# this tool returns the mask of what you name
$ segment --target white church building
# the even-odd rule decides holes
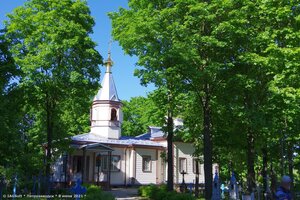
[[[167,179],[167,164],[166,159],[167,143],[166,137],[160,127],[150,127],[148,132],[134,137],[122,136],[121,124],[123,120],[122,111],[122,103],[118,96],[111,69],[113,64],[109,53],[109,56],[105,63],[106,65],[106,71],[101,86],[102,86],[93,100],[90,115],[91,125],[90,132],[74,136],[71,139],[72,153],[61,156],[56,163],[52,166],[53,172],[53,182],[64,184],[70,184],[79,178],[85,183],[90,183],[111,186],[120,186],[152,184],[158,184],[165,183]],[[182,181],[182,172],[185,171],[185,183],[195,183],[196,171],[195,173],[196,160],[193,156],[194,151],[194,147],[191,143],[173,142],[173,149],[174,183],[179,185]],[[199,182],[204,184],[204,176],[203,165],[199,163]],[[175,125],[182,125],[182,121],[177,119],[173,121]]]

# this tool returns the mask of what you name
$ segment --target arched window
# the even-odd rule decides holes
[[[114,108],[112,108],[111,111],[111,121],[116,121],[117,119],[117,110]]]

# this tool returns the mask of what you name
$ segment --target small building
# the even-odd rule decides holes
[[[78,135],[72,137],[71,147],[75,149],[72,154],[66,155],[62,155],[53,166],[53,175],[52,180],[57,183],[69,183],[74,182],[79,178],[84,182],[105,185],[120,185],[124,186],[131,185],[160,184],[166,182],[167,178],[167,164],[166,160],[167,142],[165,135],[160,127],[149,127],[149,132],[134,137],[122,136],[121,129],[121,125],[123,120],[122,111],[122,103],[119,99],[111,70],[113,64],[109,53],[106,63],[106,72],[102,81],[102,87],[94,98],[90,114],[91,124],[90,132]],[[195,168],[196,164],[196,159],[192,156],[195,150],[193,145],[189,143],[177,142],[173,142],[174,164],[174,184],[181,184],[182,178],[181,172],[185,171],[185,183],[195,183],[196,172]],[[203,165],[199,163],[199,182],[204,184],[204,174]],[[177,119],[173,121],[175,125],[182,125],[182,120]]]

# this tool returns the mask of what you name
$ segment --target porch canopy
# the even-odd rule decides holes
[[[78,149],[93,150],[101,151],[110,152],[115,151],[110,147],[101,143],[91,143],[89,144],[72,144],[71,147]]]
[[[114,151],[112,148],[104,144],[100,143],[88,143],[74,144],[74,143],[70,146],[72,147],[79,150],[82,150],[83,154],[83,160],[82,171],[82,175],[83,179],[82,180],[83,184],[86,181],[85,176],[86,178],[85,173],[84,175],[86,168],[85,170],[86,163],[85,165],[86,159],[86,151],[92,151],[103,152],[107,152],[108,157],[109,155],[109,160],[111,160],[111,152]],[[111,170],[111,165],[109,163],[108,167],[107,176],[107,189],[110,189]]]

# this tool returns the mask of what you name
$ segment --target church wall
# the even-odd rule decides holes
[[[111,185],[149,184],[159,184],[165,182],[167,179],[167,167],[166,162],[161,158],[161,154],[164,150],[137,147],[133,148],[131,147],[115,147],[113,149],[112,156],[116,155],[121,157],[120,158],[119,166],[120,170],[111,172]],[[195,183],[195,175],[193,167],[193,158],[194,146],[188,143],[174,142],[174,184],[182,184],[182,175],[179,170],[180,166],[180,159],[185,158],[186,160],[186,166],[185,183]],[[86,178],[88,172],[88,179],[84,180],[91,183],[97,181],[97,169],[95,161],[95,157],[99,152],[87,150],[86,153],[86,166],[90,168],[86,169],[84,173]],[[64,182],[63,163],[62,157],[59,157],[56,163],[52,167],[54,171],[54,182]],[[73,168],[72,164],[75,156],[83,156],[83,150],[75,150],[69,158],[69,169],[72,174],[72,181],[76,181],[78,178],[82,179],[81,172],[79,173],[72,172]],[[151,157],[151,171],[143,172],[143,156]],[[199,163],[199,182],[204,184],[204,165]],[[101,176],[100,181],[106,181],[106,174],[101,171]],[[213,167],[213,172],[215,172],[216,163]],[[105,155],[107,153],[100,152]]]
[[[120,156],[120,162],[119,167],[120,165],[120,171],[112,171],[111,174],[111,184],[114,185],[124,185],[125,175],[125,159],[124,148],[112,148],[115,150],[112,153],[112,155],[115,155]]]
[[[156,181],[157,173],[157,150],[153,149],[148,149],[136,148],[136,184],[156,184],[157,180]],[[143,169],[143,156],[150,156],[151,158],[151,171],[149,172],[144,172]]]
[[[168,172],[167,162],[162,159],[166,159],[165,158],[161,158],[161,153],[165,152],[165,156],[167,156],[167,151],[165,150],[159,150],[158,155],[158,159],[160,168],[157,169],[160,171],[158,179],[158,183],[166,183],[167,181],[167,170]],[[159,143],[166,148],[167,148],[167,140],[158,140],[160,141],[156,141]]]
[[[165,151],[159,150],[157,150],[157,159],[158,157],[157,163],[158,161],[157,166],[157,183],[160,184],[165,182],[165,178],[164,180],[165,174],[165,164],[166,164],[162,158],[161,157],[161,153]]]
[[[180,174],[179,167],[179,162],[180,158],[186,158],[187,164],[187,174],[185,174],[185,182],[188,183],[195,183],[195,178],[196,174],[194,173],[193,164],[193,155],[195,150],[193,145],[189,143],[177,142],[175,142],[174,145],[174,183],[178,183],[178,184],[182,183],[182,174]],[[205,182],[204,173],[204,164],[199,164],[199,183],[203,183]],[[212,170],[214,176],[215,171],[216,167],[217,169],[219,164],[213,163]]]
[[[186,159],[186,167],[185,182],[188,183],[195,183],[195,174],[193,171],[193,155],[195,150],[194,146],[188,143],[176,142],[174,144],[174,183],[178,184],[182,183],[182,175],[179,170],[180,166],[179,165],[180,159]],[[204,183],[204,175],[203,173],[204,171],[202,163],[201,166],[199,163],[199,173],[200,171],[199,177],[199,181],[200,183]]]
[[[135,163],[136,161],[135,157],[136,159],[136,150],[135,152],[134,148],[128,148],[127,151],[126,155],[127,153],[128,160],[126,162],[127,166],[126,171],[127,175],[126,173],[126,184],[125,182],[126,185],[135,184],[131,181],[134,180],[135,180],[135,175],[136,167]]]

